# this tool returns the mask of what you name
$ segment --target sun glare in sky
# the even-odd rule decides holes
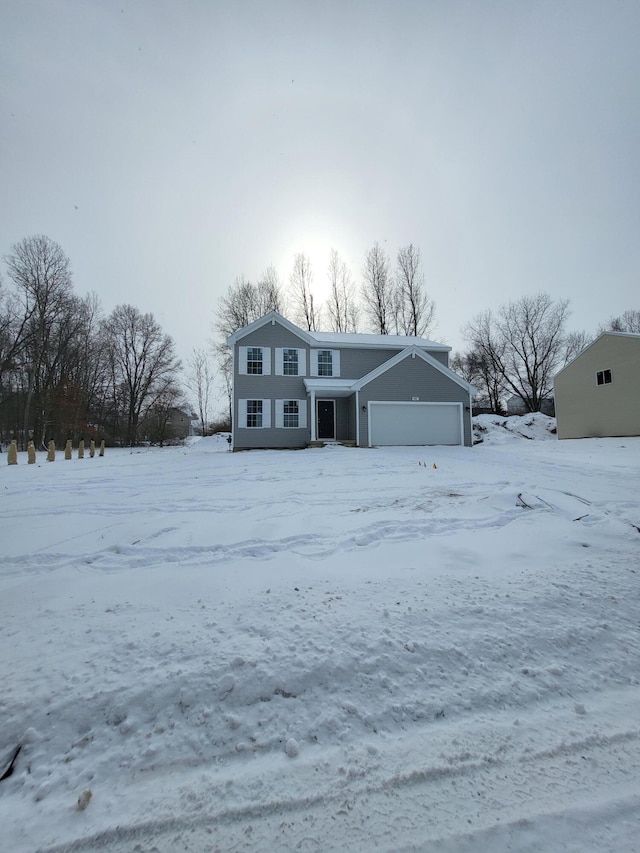
[[[298,221],[292,224],[283,237],[282,244],[282,251],[275,262],[278,273],[284,286],[288,286],[296,253],[303,253],[309,258],[313,277],[313,292],[321,301],[327,297],[329,290],[328,270],[330,253],[332,249],[336,250],[351,272],[354,282],[358,282],[362,260],[356,247],[350,246],[344,235],[340,235],[340,222],[331,223],[317,219],[309,219],[305,221]]]

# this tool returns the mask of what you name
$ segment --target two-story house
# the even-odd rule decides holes
[[[357,446],[400,445],[472,445],[471,416],[471,397],[476,390],[448,367],[450,347],[421,338],[389,335],[307,332],[273,311],[229,336],[227,343],[233,351],[233,449],[282,448],[300,448],[319,441],[349,442]]]

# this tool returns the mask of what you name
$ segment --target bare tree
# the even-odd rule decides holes
[[[540,293],[534,296],[526,296],[499,309],[497,327],[506,345],[505,356],[505,380],[510,389],[524,401],[528,411],[535,412],[540,411],[542,403],[552,393],[554,372],[561,366],[566,344],[565,327],[569,312],[569,302],[563,299],[555,303],[548,294]]]
[[[88,431],[92,432],[97,424],[103,424],[109,377],[107,360],[104,355],[103,340],[101,334],[102,311],[97,294],[90,294],[83,299],[73,298],[73,313],[68,325],[69,337],[57,347],[58,357],[53,367],[50,383],[54,391],[55,406],[51,407],[52,420],[55,425],[53,431],[60,435],[77,437],[86,435]]]
[[[640,333],[640,310],[628,309],[620,316],[609,319],[607,326],[600,331],[614,331],[632,333]]]
[[[481,313],[465,326],[463,333],[472,345],[465,357],[465,378],[480,390],[480,395],[487,399],[490,408],[496,413],[503,414],[502,397],[506,387],[505,373],[506,343],[496,327],[495,319],[491,311],[486,311]]]
[[[106,320],[105,327],[112,384],[117,411],[116,415],[124,420],[124,436],[128,445],[133,446],[138,438],[138,427],[142,413],[162,394],[168,385],[174,382],[180,363],[175,356],[173,340],[162,331],[151,313],[143,314],[136,308],[130,305],[119,305]]]
[[[258,317],[262,316],[270,311],[274,310],[284,315],[286,310],[284,297],[278,274],[273,266],[269,266],[258,280],[256,287],[257,293],[256,305],[259,312]]]
[[[22,313],[16,296],[6,291],[0,279],[0,442],[0,449],[3,440],[8,436],[12,437],[21,431],[19,425],[22,420],[19,411],[20,388],[23,377],[20,362],[21,351],[24,346],[24,330],[27,318]]]
[[[540,411],[543,401],[551,395],[554,373],[563,363],[567,350],[568,339],[564,329],[569,313],[568,301],[554,302],[548,294],[541,293],[534,296],[526,296],[514,302],[501,306],[495,316],[489,311],[483,312],[464,328],[465,334],[472,344],[472,350],[479,359],[479,363],[487,372],[486,388],[497,391],[500,386],[520,397],[529,412]],[[496,402],[489,393],[493,406]]]
[[[157,389],[153,398],[145,409],[141,425],[141,431],[144,430],[145,438],[161,447],[169,440],[184,437],[184,433],[178,431],[171,421],[177,410],[188,410],[189,406],[173,376],[167,376]]]
[[[26,328],[30,315],[22,311],[18,300],[15,295],[6,291],[0,278],[0,387],[3,383],[3,375],[14,367],[16,358],[25,344]]]
[[[575,358],[592,342],[593,338],[585,331],[579,332],[570,332],[565,336],[564,347],[564,351],[562,359],[562,366],[566,365]]]
[[[328,273],[330,288],[330,293],[327,305],[331,330],[337,332],[356,332],[359,314],[359,307],[356,300],[355,289],[352,277],[348,267],[335,249],[331,249],[329,258]]]
[[[220,384],[227,399],[227,415],[230,424],[232,420],[233,376],[233,358],[231,348],[227,346],[226,340],[213,344],[213,352],[218,364],[218,375],[220,379]]]
[[[309,331],[317,331],[320,318],[320,308],[317,304],[312,289],[313,275],[309,258],[303,253],[297,253],[294,258],[293,270],[290,276],[290,299],[294,313],[294,320]]]
[[[215,323],[217,330],[225,340],[230,335],[238,329],[248,325],[260,316],[261,313],[256,286],[241,276],[229,288],[226,294],[219,300]]]
[[[55,380],[59,378],[60,363],[78,325],[77,302],[73,294],[70,261],[60,246],[44,235],[35,235],[24,239],[12,246],[10,254],[5,258],[9,275],[17,287],[22,304],[21,315],[22,328],[20,333],[24,342],[22,353],[24,367],[27,377],[27,391],[24,408],[23,440],[26,440],[31,422],[31,411],[34,398],[38,401],[33,427],[34,440],[38,443],[44,442],[44,434],[49,416]]]
[[[200,418],[201,434],[205,437],[208,433],[208,427],[210,414],[209,405],[211,390],[213,382],[213,371],[208,353],[203,348],[194,348],[189,363],[189,370],[187,380],[187,385],[196,397],[199,420]]]
[[[424,290],[424,277],[421,267],[421,254],[419,249],[410,244],[398,250],[396,277],[396,315],[399,334],[420,337],[430,332],[435,324],[435,304]]]
[[[363,279],[361,292],[365,314],[374,332],[381,334],[389,334],[394,308],[394,299],[393,288],[389,270],[389,261],[387,255],[377,242],[366,254],[362,274]]]
[[[284,315],[285,301],[275,267],[269,266],[255,285],[243,277],[238,278],[219,301],[213,326],[218,338],[211,344],[213,354],[218,364],[219,373],[228,401],[230,419],[232,404],[232,354],[226,343],[227,338],[239,329],[250,324],[273,309]]]

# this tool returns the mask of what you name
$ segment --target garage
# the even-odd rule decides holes
[[[396,445],[463,445],[462,403],[385,402],[381,401],[369,402],[369,446]]]

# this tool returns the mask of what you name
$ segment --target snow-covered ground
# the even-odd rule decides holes
[[[203,439],[183,448],[107,451],[104,458],[44,461],[0,467],[2,538],[0,565],[0,775],[21,743],[12,775],[0,782],[0,847],[12,853],[31,851],[195,851],[638,851],[640,823],[640,438],[557,442],[547,418],[477,419],[475,448],[322,449],[229,454],[224,439]]]

